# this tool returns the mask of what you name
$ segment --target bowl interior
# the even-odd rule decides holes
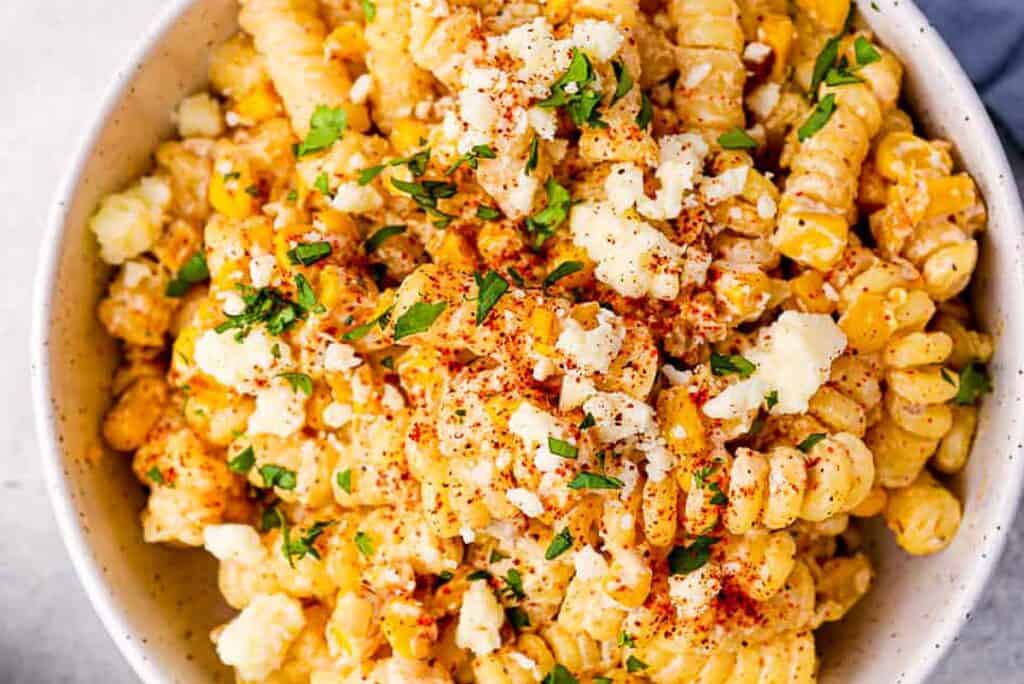
[[[231,615],[216,591],[216,563],[206,554],[143,544],[137,516],[145,500],[124,456],[105,451],[97,429],[108,402],[110,375],[116,363],[116,348],[95,319],[95,309],[109,274],[100,262],[85,223],[101,197],[145,170],[157,143],[172,133],[170,113],[179,99],[203,86],[208,49],[236,29],[234,0],[176,1],[146,50],[122,73],[107,110],[92,134],[56,208],[38,282],[33,353],[38,426],[58,518],[81,577],[101,617],[127,658],[146,682],[232,681],[229,673],[217,663],[207,636],[210,629]],[[927,559],[909,559],[878,524],[869,533],[869,547],[879,569],[873,592],[847,620],[824,631],[822,681],[851,684],[922,681],[954,637],[994,565],[1014,511],[1021,480],[1024,319],[1019,294],[1024,292],[1021,208],[1015,184],[989,120],[962,71],[917,10],[905,0],[860,2],[866,20],[907,66],[907,99],[925,132],[954,141],[961,164],[975,176],[987,200],[991,216],[973,295],[984,328],[997,335],[997,352],[991,367],[997,389],[985,402],[972,461],[953,484],[964,502],[964,521],[958,537],[947,551]]]

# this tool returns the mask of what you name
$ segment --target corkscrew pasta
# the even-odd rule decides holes
[[[975,325],[966,297],[986,225],[985,203],[971,177],[956,168],[949,143],[926,138],[900,106],[902,67],[842,0],[351,0],[242,0],[239,33],[211,51],[209,90],[186,97],[175,112],[179,137],[158,147],[151,173],[101,200],[90,222],[102,260],[116,268],[97,316],[124,351],[101,432],[150,492],[140,520],[146,542],[205,549],[217,559],[220,593],[237,615],[211,633],[214,649],[240,682],[335,684],[415,682],[505,684],[815,682],[817,677],[816,629],[853,611],[877,577],[859,530],[862,519],[880,515],[900,546],[913,556],[942,552],[957,532],[963,506],[946,479],[964,468],[984,405],[993,340]]]

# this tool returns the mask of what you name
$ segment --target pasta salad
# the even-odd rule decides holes
[[[283,684],[426,683],[543,684],[813,682],[817,679],[816,628],[844,617],[870,589],[876,573],[862,541],[861,521],[881,515],[900,547],[914,556],[942,552],[958,530],[962,505],[943,481],[968,459],[993,344],[975,325],[964,295],[975,268],[987,210],[970,175],[957,171],[949,143],[924,137],[900,105],[902,66],[840,0],[241,0],[240,32],[211,51],[208,90],[185,98],[174,113],[179,137],[158,147],[152,172],[103,200],[90,222],[103,260],[117,268],[97,314],[123,351],[102,433],[150,492],[140,520],[146,542],[204,548],[219,560],[218,587],[237,615],[210,635],[218,655],[240,682]]]

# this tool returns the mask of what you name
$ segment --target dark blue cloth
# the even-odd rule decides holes
[[[918,0],[918,4],[950,46],[978,88],[986,104],[995,117],[1009,132],[1018,144],[1024,147],[1024,0]]]

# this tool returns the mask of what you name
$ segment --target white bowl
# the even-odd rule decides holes
[[[100,197],[145,170],[156,143],[172,133],[170,114],[179,99],[203,86],[208,49],[236,29],[234,0],[175,0],[147,36],[131,63],[113,85],[92,128],[87,131],[55,203],[39,263],[31,347],[36,422],[52,502],[67,547],[93,604],[122,652],[145,683],[232,681],[229,673],[217,663],[206,635],[230,614],[217,593],[215,563],[202,551],[188,552],[143,544],[138,519],[144,496],[124,457],[104,450],[97,428],[108,401],[109,376],[116,363],[115,346],[95,319],[95,307],[109,277],[85,224]],[[1021,204],[1004,152],[979,98],[947,47],[909,0],[860,2],[866,20],[907,66],[909,101],[924,131],[954,141],[963,167],[973,174],[986,198],[991,216],[973,295],[983,326],[997,336],[997,352],[991,366],[996,392],[985,400],[973,458],[954,484],[964,503],[964,519],[958,537],[945,552],[926,559],[911,559],[897,549],[881,525],[872,530],[871,547],[879,568],[877,585],[851,616],[822,635],[822,681],[861,684],[922,682],[954,638],[994,568],[1014,514],[1024,472],[1021,398],[1024,394],[1024,281]]]

